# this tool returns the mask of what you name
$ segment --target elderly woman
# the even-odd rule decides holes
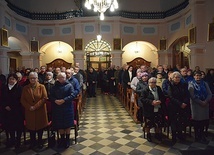
[[[161,129],[162,125],[163,127],[163,116],[165,108],[165,102],[164,104],[165,99],[162,91],[160,87],[156,85],[156,78],[153,77],[148,80],[149,84],[143,91],[141,95],[141,100],[143,104],[144,114],[144,119],[145,125],[144,127],[147,134],[147,139],[150,143],[152,141],[151,137],[150,130],[152,127],[155,127],[155,138],[161,141],[162,140]]]
[[[147,72],[143,72],[143,74],[141,71],[141,75],[142,77],[137,84],[135,92],[136,92],[139,97],[137,102],[139,107],[141,108],[138,110],[138,115],[137,113],[138,119],[142,124],[143,122],[143,107],[142,103],[140,99],[141,94],[146,87],[148,86],[148,82],[149,76]]]
[[[180,73],[176,71],[174,72],[173,72],[171,77],[172,79],[168,89],[169,104],[168,106],[169,120],[171,124],[172,136],[172,144],[173,146],[176,142],[176,137],[177,137],[182,141],[184,141],[185,140],[183,136],[182,135],[182,131],[185,129],[189,119],[190,115],[189,103],[190,101],[188,90],[186,83],[182,83],[181,80],[182,77]]]
[[[55,80],[53,78],[53,73],[51,72],[46,72],[46,77],[44,83],[47,93],[49,99],[50,98],[50,94],[51,90],[55,83]]]
[[[38,135],[38,144],[39,148],[42,148],[43,147],[42,140],[43,130],[48,124],[47,113],[46,106],[45,102],[47,98],[47,93],[44,85],[43,85],[38,82],[38,74],[35,72],[30,72],[29,77],[29,81],[30,83],[23,88],[21,99],[21,102],[24,107],[25,111],[26,128],[30,131],[30,148],[34,148],[36,145],[36,132]]]
[[[24,118],[22,112],[22,106],[20,102],[21,95],[22,89],[20,85],[18,83],[18,78],[16,74],[10,74],[7,79],[7,85],[5,85],[2,89],[2,94],[3,110],[4,108],[3,114],[4,122],[4,126],[6,130],[9,134],[10,135],[10,139],[6,144],[7,147],[10,147],[14,145],[14,143],[16,148],[20,147],[21,134],[23,130],[24,124]],[[16,138],[15,136],[16,134]]]
[[[131,101],[134,102],[134,93],[135,93],[138,82],[140,81],[142,76],[141,71],[142,70],[137,70],[136,76],[132,79],[131,83],[131,87],[133,91],[132,92]]]
[[[59,147],[61,148],[62,147],[68,148],[70,145],[70,126],[71,128],[74,124],[74,107],[72,103],[72,101],[75,97],[75,92],[73,87],[66,79],[66,74],[62,72],[57,75],[58,82],[57,80],[55,83],[55,85],[51,91],[51,96],[50,98],[52,103],[53,117],[53,128],[59,132],[60,134],[60,140],[58,146]]]
[[[192,118],[194,126],[195,134],[195,141],[201,142],[203,143],[207,143],[204,132],[204,128],[209,122],[209,101],[211,100],[212,94],[208,84],[201,79],[201,71],[197,71],[195,72],[194,73],[194,80],[189,83],[189,89],[191,100],[191,106]]]

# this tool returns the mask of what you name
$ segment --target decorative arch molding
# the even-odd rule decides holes
[[[112,52],[110,45],[110,44],[103,40],[99,41],[97,40],[93,40],[89,42],[85,47],[84,51],[87,53],[91,53],[102,52],[106,52],[110,53],[111,50]]]

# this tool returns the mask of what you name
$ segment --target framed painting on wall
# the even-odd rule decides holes
[[[162,50],[166,50],[166,39],[161,39],[159,45],[159,49]]]
[[[194,27],[190,29],[189,28],[188,37],[189,44],[193,44],[196,43],[196,27]]]
[[[114,38],[113,41],[113,50],[121,50],[122,46],[122,40],[119,38]]]
[[[1,28],[1,46],[9,47],[8,46],[8,32],[5,28]]]
[[[75,39],[75,50],[83,50],[83,40],[81,39]]]
[[[31,49],[30,47],[31,51],[32,52],[38,52],[39,50],[39,42],[34,40],[30,42],[30,45]]]
[[[214,23],[209,23],[208,26],[208,36],[207,41],[213,41],[214,39]]]

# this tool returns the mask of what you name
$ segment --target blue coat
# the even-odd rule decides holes
[[[73,126],[74,124],[74,107],[72,103],[72,101],[75,97],[74,92],[75,94],[73,86],[67,81],[66,82],[62,84],[58,81],[54,84],[56,85],[51,89],[50,101],[51,99],[52,105],[52,114],[53,128],[56,129],[66,129]],[[58,105],[55,103],[55,100],[59,100],[57,99],[62,99],[66,102],[62,103],[64,104]]]
[[[68,82],[71,83],[74,89],[74,94],[76,98],[79,93],[80,91],[80,86],[79,82],[76,78],[72,76],[69,80],[68,78]]]

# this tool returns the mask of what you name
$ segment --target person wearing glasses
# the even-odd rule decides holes
[[[202,75],[201,71],[197,71],[195,72],[194,73],[194,79],[193,81],[189,83],[189,87],[188,88],[190,93],[191,101],[191,111],[193,123],[195,134],[195,141],[203,143],[207,143],[208,142],[205,136],[204,129],[204,127],[208,125],[209,123],[209,101],[211,100],[212,96],[211,90],[206,82],[202,80]]]
[[[159,140],[160,141],[162,140],[161,129],[163,125],[163,120],[164,116],[163,116],[165,108],[165,102],[164,104],[165,98],[162,91],[162,89],[158,86],[156,84],[156,78],[153,77],[148,80],[148,86],[142,91],[141,96],[141,101],[143,105],[143,111],[144,109],[143,115],[144,113],[144,118],[145,126],[144,124],[145,131],[147,134],[147,139],[149,142],[153,142],[152,141],[150,130],[153,126],[155,129],[155,138]]]
[[[30,132],[30,149],[31,149],[37,146],[36,139],[36,132],[38,135],[38,147],[41,149],[43,146],[42,140],[43,130],[48,125],[48,121],[46,105],[45,101],[47,100],[47,94],[46,89],[44,85],[39,83],[38,80],[38,74],[35,72],[30,72],[29,77],[29,81],[30,83],[24,87],[22,93],[21,98],[21,102],[25,110],[25,115],[26,127]]]
[[[177,136],[181,141],[184,141],[185,140],[182,134],[182,131],[186,128],[188,121],[190,117],[190,111],[189,104],[190,100],[189,95],[188,88],[186,83],[181,82],[182,75],[179,72],[175,71],[174,73],[173,71],[171,78],[171,82],[168,89],[168,93],[169,103],[168,108],[169,120],[171,124],[172,136],[172,144],[173,146],[176,142],[177,140]]]

